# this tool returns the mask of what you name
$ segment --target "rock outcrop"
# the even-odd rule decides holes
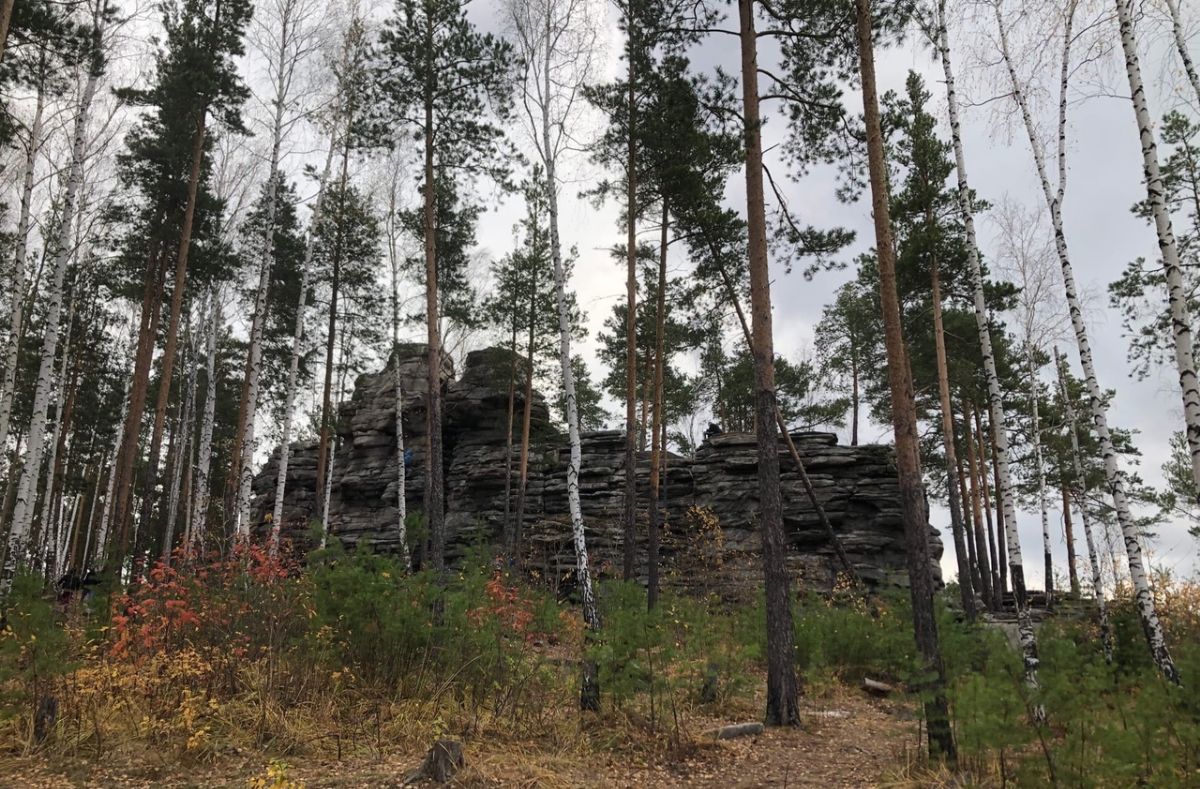
[[[666,518],[662,552],[665,582],[693,591],[742,597],[755,594],[761,582],[760,542],[755,517],[757,502],[755,439],[751,434],[724,434],[707,439],[692,458],[668,455],[663,496]],[[396,508],[397,476],[392,362],[401,364],[405,439],[406,497],[410,513],[421,510],[427,437],[425,425],[426,373],[424,346],[406,345],[382,372],[360,376],[351,399],[339,410],[330,507],[330,532],[350,548],[361,541],[382,552],[397,548]],[[489,349],[469,354],[461,377],[455,378],[449,363],[444,369],[447,559],[454,563],[474,544],[499,544],[504,521],[509,389],[513,358],[506,350]],[[833,433],[794,433],[794,437],[819,497],[860,576],[875,585],[906,585],[905,545],[892,449],[887,446],[839,446]],[[524,538],[525,566],[554,583],[570,586],[575,564],[568,519],[565,478],[567,451],[565,436],[553,425],[545,399],[535,391],[532,400],[532,434]],[[593,564],[602,577],[619,565],[622,548],[620,517],[625,474],[622,431],[584,433],[581,498]],[[836,581],[836,559],[785,447],[781,444],[781,475],[790,567],[801,585],[826,589]],[[293,444],[282,528],[295,539],[302,539],[314,514],[316,443]],[[271,512],[277,464],[274,455],[255,480],[259,513]],[[516,386],[510,510],[514,506],[523,392]],[[641,537],[645,533],[649,453],[641,453],[634,473],[639,477]],[[936,530],[930,530],[936,572],[942,546]]]

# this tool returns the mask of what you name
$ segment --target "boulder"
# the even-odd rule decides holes
[[[665,515],[661,551],[664,583],[686,591],[750,599],[761,585],[756,446],[753,434],[729,433],[708,437],[692,458],[666,453],[663,493]],[[397,481],[393,365],[401,365],[406,497],[409,512],[421,511],[425,478],[427,366],[424,345],[402,345],[383,371],[358,377],[353,394],[339,409],[330,503],[331,533],[350,549],[362,540],[378,551],[397,551],[396,501]],[[502,348],[469,353],[460,378],[447,361],[443,371],[447,560],[459,562],[473,544],[499,544],[506,510],[506,459],[512,455],[508,511],[515,509],[521,415],[525,404],[519,360]],[[893,451],[888,445],[840,446],[832,433],[793,432],[817,495],[861,578],[874,585],[907,585],[905,545]],[[525,567],[568,591],[576,571],[565,481],[569,447],[542,394],[534,390],[531,400],[531,435],[523,545]],[[606,430],[583,433],[580,496],[594,570],[602,577],[620,567],[623,545],[621,519],[625,469],[623,431]],[[789,568],[800,586],[820,590],[833,587],[839,565],[783,442],[779,449]],[[303,540],[315,515],[316,443],[293,444],[283,511],[283,529],[294,540]],[[254,481],[260,523],[273,506],[278,453],[274,453]],[[639,542],[646,536],[649,453],[637,454]],[[942,546],[937,530],[930,528],[933,568],[939,583]],[[509,383],[515,380],[513,441],[507,442]],[[644,545],[638,545],[637,558],[644,562]]]

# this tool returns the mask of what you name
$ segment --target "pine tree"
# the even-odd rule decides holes
[[[468,19],[462,0],[398,0],[394,16],[388,20],[381,34],[377,73],[387,120],[403,131],[403,136],[422,143],[422,233],[425,269],[425,316],[428,342],[429,396],[427,425],[429,438],[428,469],[425,496],[425,512],[431,537],[431,559],[435,570],[443,569],[445,545],[441,382],[442,352],[439,319],[439,195],[453,194],[452,179],[479,176],[503,182],[509,174],[502,148],[503,128],[511,109],[514,68],[511,46],[494,36],[477,32]]]
[[[932,582],[927,534],[928,524],[922,479],[912,378],[903,336],[896,285],[895,252],[889,209],[886,168],[875,75],[873,22],[870,0],[855,0],[858,56],[861,74],[870,176],[882,305],[903,519],[908,543],[909,572],[916,641],[926,668],[931,672],[931,696],[925,703],[931,750],[951,759],[955,756],[944,686],[945,679],[932,603]]]
[[[142,492],[142,541],[152,541],[149,522],[178,336],[193,236],[211,232],[220,208],[204,187],[207,179],[206,151],[212,146],[208,117],[234,131],[241,130],[239,111],[247,92],[239,79],[234,60],[243,53],[242,34],[251,12],[246,0],[216,0],[211,6],[204,0],[183,0],[164,9],[165,47],[158,58],[155,82],[149,89],[123,91],[124,97],[148,109],[139,126],[130,137],[122,161],[124,182],[140,191],[145,200],[134,219],[129,247],[130,256],[145,255],[140,326],[129,406],[119,455],[113,515],[117,544],[109,556],[110,565],[119,572],[127,555],[132,531],[134,473],[140,441],[141,422],[150,384],[151,364],[172,251],[175,261],[160,378]],[[133,242],[134,233],[147,245]]]

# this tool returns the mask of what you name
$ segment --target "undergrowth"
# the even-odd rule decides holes
[[[250,779],[254,786],[290,786],[287,765],[302,759],[423,751],[434,739],[449,736],[586,761],[600,749],[658,759],[690,753],[700,726],[720,717],[757,715],[764,654],[764,606],[665,593],[652,612],[640,585],[613,582],[600,585],[603,633],[586,641],[578,608],[539,585],[526,583],[484,554],[473,555],[449,577],[407,572],[391,558],[336,549],[310,556],[303,568],[250,543],[230,556],[180,556],[155,566],[122,594],[94,596],[63,606],[45,594],[40,578],[17,577],[0,641],[0,755],[35,755],[51,763],[101,763],[140,760],[168,768],[252,753],[265,768]],[[907,754],[895,774],[898,784],[937,785],[942,778],[977,786],[1195,786],[1200,778],[1200,696],[1193,681],[1179,689],[1160,680],[1150,664],[1127,592],[1111,608],[1118,649],[1108,665],[1093,621],[1052,621],[1039,631],[1042,662],[1037,689],[1025,684],[1020,660],[1001,632],[963,623],[941,606],[939,622],[960,771],[953,773]],[[862,598],[844,590],[833,595],[800,595],[795,616],[796,666],[807,696],[872,677],[902,689],[918,685],[908,602],[904,595]],[[1160,608],[1185,681],[1200,676],[1200,595],[1195,585],[1159,580]],[[578,712],[580,666],[585,658],[598,666],[604,709],[599,715]],[[1030,714],[1039,705],[1048,712],[1043,724]]]

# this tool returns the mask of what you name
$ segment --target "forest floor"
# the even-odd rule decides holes
[[[642,737],[631,721],[624,732],[613,716],[583,724],[581,734],[607,738],[604,745],[590,754],[569,746],[556,747],[538,742],[498,742],[486,737],[463,737],[466,766],[449,785],[461,787],[807,787],[831,789],[904,785],[896,780],[913,753],[919,752],[919,725],[908,700],[870,698],[854,687],[834,686],[802,700],[802,727],[791,729],[769,729],[762,734],[717,742],[711,735],[719,726],[756,719],[749,700],[737,703],[722,716],[690,714],[675,736],[672,722],[659,726],[660,734]],[[251,783],[263,775],[268,756],[252,753],[224,756],[213,762],[185,766],[148,758],[135,763],[56,760],[52,765],[37,757],[0,761],[0,787],[18,789],[85,787],[244,787],[257,785],[270,788],[401,787],[423,758],[421,751],[391,750],[385,745],[368,755],[352,755],[342,759],[306,757],[289,760],[285,779],[295,783]]]

